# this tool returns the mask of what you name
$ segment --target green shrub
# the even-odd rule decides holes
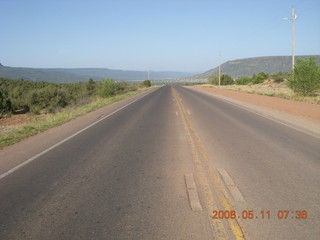
[[[116,93],[116,85],[113,79],[105,79],[104,81],[103,79],[102,86],[100,92],[100,96],[105,97],[110,97],[115,95]]]
[[[91,78],[87,81],[89,82],[86,82],[86,89],[89,96],[93,95],[96,89],[96,85],[95,81]]]
[[[8,99],[8,94],[6,90],[0,89],[0,118],[5,116],[9,114],[10,115],[12,111],[12,104],[9,98]]]
[[[125,93],[129,91],[129,88],[127,83],[123,81],[119,81],[121,82],[115,82],[115,88],[116,94],[120,94]]]
[[[274,78],[274,80],[276,83],[280,83],[284,81],[284,78],[280,76],[278,76]]]
[[[221,74],[220,79],[220,84],[223,85],[230,85],[234,84],[233,78],[230,76],[226,74]],[[210,84],[215,85],[219,85],[219,75],[217,74],[213,74],[209,76],[208,80]]]
[[[41,110],[45,110],[45,108],[47,112],[54,112],[54,109],[58,108],[62,108],[68,105],[68,96],[67,92],[63,89],[58,89],[60,88],[52,86],[48,86],[42,89],[36,89],[32,91],[31,90],[29,94],[28,105],[32,112],[40,113]]]
[[[270,78],[273,78],[276,83],[280,83],[284,81],[286,79],[288,79],[289,75],[289,73],[285,72],[278,72],[278,73],[270,75]]]
[[[146,87],[150,87],[151,85],[151,81],[150,80],[147,80],[143,81],[143,86]]]
[[[129,91],[136,91],[138,89],[138,85],[136,84],[128,84],[128,87]]]
[[[233,85],[234,83],[234,81],[232,77],[226,74],[222,74],[221,79],[221,85]]]
[[[320,67],[316,65],[316,58],[314,57],[309,57],[311,58],[305,60],[301,58],[298,58],[294,70],[289,78],[289,87],[296,93],[305,96],[310,96],[315,94],[316,92],[320,87]]]
[[[213,74],[209,76],[208,81],[210,84],[214,85],[218,85],[219,83],[219,75],[217,74]]]
[[[20,110],[28,110],[27,96],[28,96],[29,91],[36,88],[35,86],[31,86],[33,85],[26,82],[28,81],[20,80],[15,81],[13,80],[9,80],[12,81],[12,85],[8,85],[7,88],[9,95],[10,100],[11,98],[12,104],[12,109],[13,111]]]
[[[239,77],[239,78],[235,80],[235,84],[240,85],[246,85],[250,83],[251,82],[251,78],[243,76],[241,77]]]
[[[30,111],[35,114],[55,112],[61,108],[74,104],[81,105],[89,103],[95,96],[100,95],[104,97],[112,96],[120,93],[124,93],[137,90],[137,84],[129,84],[125,82],[114,82],[111,78],[101,82],[96,82],[92,79],[90,79],[86,82],[72,83],[63,83],[59,84],[44,82],[36,82],[24,80],[22,79],[16,80],[0,78],[0,109],[1,115],[6,112],[26,112]]]
[[[251,83],[252,82],[253,84],[257,84],[261,83],[268,78],[268,75],[266,73],[262,72],[261,72],[257,74],[255,74],[253,75]]]

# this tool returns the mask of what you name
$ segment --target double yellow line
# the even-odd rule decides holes
[[[191,120],[186,112],[180,97],[176,90],[173,88],[173,94],[178,106],[181,117],[184,124],[184,128],[190,145],[195,166],[197,173],[198,178],[203,195],[206,206],[209,213],[210,218],[210,222],[217,240],[230,240],[228,239],[244,240],[245,238],[242,230],[237,220],[235,219],[228,219],[228,221],[224,221],[223,219],[212,219],[213,211],[218,211],[223,209],[219,209],[217,202],[224,208],[225,211],[229,211],[234,210],[231,204],[228,200],[223,193],[223,186],[219,179],[216,169],[211,166],[208,155],[206,150],[194,128]],[[216,201],[213,194],[207,177],[206,170],[209,176],[214,184],[216,197],[217,195],[218,197]],[[230,227],[231,231],[226,230]]]

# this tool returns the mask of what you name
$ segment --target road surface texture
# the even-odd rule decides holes
[[[318,239],[320,232],[320,149],[320,138],[300,131],[254,113],[220,98],[182,87],[161,87],[114,110],[108,110],[98,118],[98,122],[49,149],[36,153],[34,149],[17,150],[17,157],[7,155],[16,165],[0,169],[0,239],[252,239]],[[236,211],[236,219],[224,219],[232,211]],[[219,212],[217,219],[211,219]],[[29,163],[22,166],[25,159]],[[11,152],[4,149],[5,154]]]

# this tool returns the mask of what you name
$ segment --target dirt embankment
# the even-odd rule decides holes
[[[0,118],[0,125],[6,126],[13,125],[18,125],[22,124],[26,122],[28,118],[28,115],[26,114],[20,114],[16,115],[11,116],[13,117],[7,118]]]
[[[199,90],[221,95],[244,102],[272,109],[301,118],[320,124],[320,105],[301,102],[274,97],[265,96],[227,90],[215,88],[201,87],[192,87]]]

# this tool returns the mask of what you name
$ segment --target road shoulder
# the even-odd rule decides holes
[[[283,124],[315,136],[320,138],[320,105],[312,104],[290,100],[273,97],[230,91],[216,88],[198,87],[187,87],[190,89],[208,94],[219,98],[242,107],[249,111],[251,111],[270,119],[277,121]]]

